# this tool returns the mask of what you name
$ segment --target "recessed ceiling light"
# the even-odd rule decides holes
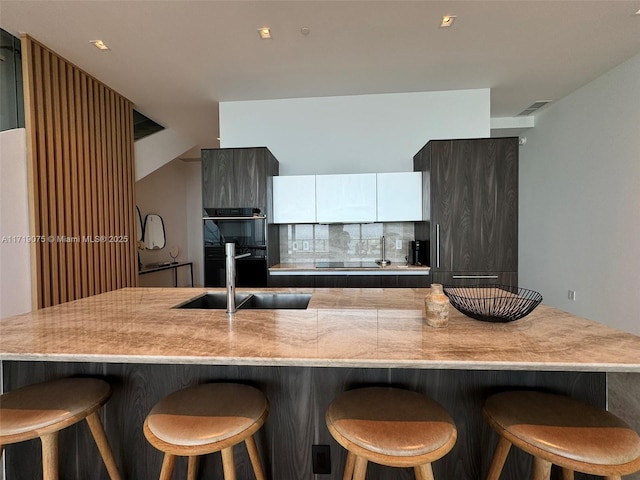
[[[101,50],[110,50],[110,49],[103,41],[98,39],[99,40],[94,40],[90,41],[95,47]]]
[[[259,34],[262,39],[271,39],[271,35],[270,28],[268,27],[261,27],[263,28],[259,28],[258,31]]]
[[[457,16],[451,15],[445,15],[444,17],[443,15],[440,25],[440,27],[451,27],[453,24],[456,17]]]
[[[640,9],[638,9],[635,13],[635,15],[639,15],[640,17]]]

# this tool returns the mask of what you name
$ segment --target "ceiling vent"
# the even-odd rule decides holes
[[[549,103],[552,101],[550,100],[548,101],[537,101],[535,102],[517,115],[515,116],[526,116],[530,115]]]

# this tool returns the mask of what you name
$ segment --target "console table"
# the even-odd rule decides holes
[[[181,267],[189,266],[191,286],[192,288],[194,286],[193,275],[193,269],[192,262],[174,262],[172,263],[168,262],[161,264],[152,264],[143,266],[138,272],[139,275],[142,275],[161,271],[166,270],[173,270],[174,287],[177,287],[177,269]]]

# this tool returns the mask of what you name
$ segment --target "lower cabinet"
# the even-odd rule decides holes
[[[427,275],[313,275],[269,275],[269,287],[345,288],[428,288],[431,283],[431,277]]]

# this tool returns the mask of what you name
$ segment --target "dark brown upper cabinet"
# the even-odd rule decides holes
[[[258,208],[268,216],[272,216],[272,177],[279,174],[278,162],[271,152],[265,147],[248,148],[202,149],[202,180],[203,208]]]
[[[414,157],[414,170],[423,172],[425,221],[416,226],[416,238],[422,237],[430,241],[432,283],[455,284],[500,283],[517,285],[518,242],[518,137],[507,138],[429,141]]]

